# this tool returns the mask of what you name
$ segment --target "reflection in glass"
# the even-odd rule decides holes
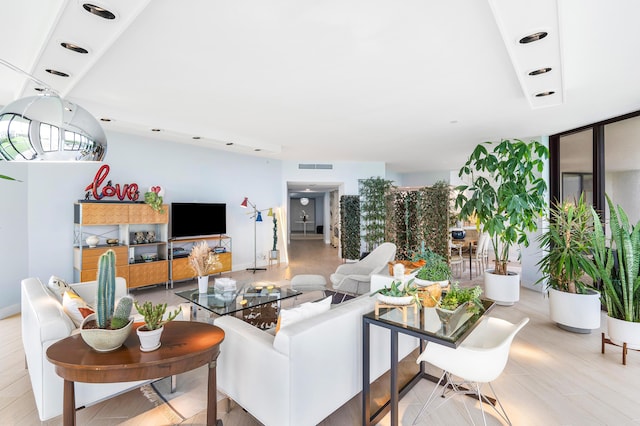
[[[592,129],[583,131],[560,137],[559,147],[559,160],[560,173],[562,178],[561,182],[560,195],[562,200],[571,202],[578,199],[583,192],[585,199],[589,204],[593,204],[593,174],[592,170],[593,164],[593,147]]]

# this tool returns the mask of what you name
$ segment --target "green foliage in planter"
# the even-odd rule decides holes
[[[417,208],[417,201],[419,194],[417,191],[398,190],[394,189],[386,196],[386,211],[385,240],[393,243],[397,246],[396,259],[408,260],[413,252],[422,245],[422,233]]]
[[[433,257],[427,261],[427,263],[417,272],[416,278],[431,281],[441,281],[450,280],[452,276],[451,270],[448,264],[445,259],[438,255],[434,255],[438,257]]]
[[[146,329],[150,331],[158,329],[178,316],[181,310],[179,307],[174,311],[169,313],[165,320],[163,317],[167,307],[167,303],[162,303],[155,305],[148,301],[141,305],[135,302],[135,306],[139,314],[143,315]]]
[[[468,288],[461,288],[457,282],[451,284],[450,288],[443,296],[438,306],[443,309],[454,310],[463,303],[470,302],[467,309],[469,312],[478,313],[484,310],[480,297],[482,293],[482,288],[479,286]]]
[[[591,259],[593,229],[593,220],[590,205],[585,202],[583,195],[575,202],[556,203],[550,211],[549,226],[547,231],[538,238],[540,247],[548,251],[537,264],[542,276],[536,283],[546,282],[546,286],[559,291],[572,293],[585,294],[592,285],[583,281],[585,277],[593,277],[596,273],[595,267]]]
[[[382,288],[370,294],[371,297],[377,294],[381,294],[386,296],[395,297],[401,297],[412,296],[414,301],[418,307],[422,306],[419,296],[418,291],[418,287],[414,283],[414,279],[411,279],[403,286],[401,281],[397,280],[392,281],[391,286],[387,287],[386,285]]]
[[[459,170],[459,178],[469,177],[472,182],[468,185],[461,185],[456,188],[459,192],[456,201],[456,207],[461,207],[460,216],[465,219],[475,214],[479,227],[487,232],[492,240],[495,258],[495,274],[507,275],[507,269],[510,247],[515,244],[529,245],[528,233],[536,231],[538,218],[544,213],[546,206],[545,194],[547,189],[546,183],[541,176],[548,153],[548,148],[536,141],[526,143],[520,140],[503,140],[499,143],[485,142],[476,147],[463,167]],[[486,147],[492,145],[494,150],[489,151]],[[467,191],[472,192],[468,198]]]
[[[273,219],[273,240],[272,251],[276,251],[277,249],[277,243],[278,239],[277,232],[277,219],[275,214],[274,212]]]
[[[599,216],[591,206],[591,212],[594,224],[593,241],[593,255],[597,273],[595,277],[602,280],[602,297],[610,317],[626,321],[640,322],[640,220],[633,228],[630,224],[627,215],[620,206],[615,206],[607,194],[606,198],[610,214],[611,241],[607,241]],[[618,267],[614,268],[614,256],[618,263]],[[615,250],[611,250],[610,246],[615,246]]]
[[[343,195],[340,199],[341,241],[342,255],[342,259],[358,259],[360,256],[360,204],[359,197],[354,195]]]
[[[385,198],[389,191],[393,188],[392,181],[377,177],[372,177],[367,179],[359,180],[359,186],[362,234],[365,245],[365,251],[370,252],[385,241],[385,231],[386,207]]]

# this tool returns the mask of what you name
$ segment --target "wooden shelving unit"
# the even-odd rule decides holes
[[[109,249],[113,249],[116,254],[116,275],[126,278],[129,289],[154,284],[167,283],[169,279],[169,266],[167,250],[168,240],[168,205],[163,205],[164,213],[156,212],[145,203],[109,202],[83,202],[74,204],[74,281],[79,282],[96,280],[98,259],[100,255]],[[96,235],[101,239],[97,247],[87,247],[85,240],[89,235]],[[153,261],[144,261],[142,255],[155,255],[157,259]],[[118,245],[107,245],[106,239],[119,239]]]

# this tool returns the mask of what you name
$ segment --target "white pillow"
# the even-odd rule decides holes
[[[51,291],[58,299],[62,304],[63,296],[67,291],[73,291],[67,282],[63,279],[57,276],[52,275],[49,279],[47,286]]]
[[[315,302],[306,302],[297,307],[288,310],[282,309],[278,318],[278,322],[276,328],[276,334],[282,328],[329,310],[331,305],[332,297],[331,295],[322,300]]]
[[[80,327],[85,317],[95,312],[86,303],[83,299],[74,292],[70,291],[66,291],[63,296],[62,304],[64,312],[70,317],[76,326],[76,327]]]

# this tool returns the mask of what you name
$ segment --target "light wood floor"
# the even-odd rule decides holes
[[[600,354],[600,333],[607,329],[604,315],[601,329],[586,335],[579,335],[560,330],[548,320],[547,300],[540,293],[522,288],[520,301],[514,307],[496,307],[490,315],[514,322],[527,315],[532,320],[515,338],[507,368],[494,385],[514,425],[640,425],[640,352],[630,351],[627,366],[621,365],[621,348],[607,346],[605,355]],[[28,375],[24,367],[24,355],[21,341],[20,317],[17,315],[0,321],[0,366],[0,425],[42,425],[38,418]],[[289,265],[271,266],[269,270],[252,273],[245,271],[231,273],[234,278],[281,281],[298,274],[320,274],[328,277],[341,262],[337,257],[337,250],[317,240],[293,240],[290,249],[291,261]],[[136,390],[78,411],[78,425],[159,425],[168,424],[159,407],[152,407],[139,398],[131,397]],[[461,398],[454,399],[424,415],[417,424],[456,425],[470,424]],[[402,426],[411,424],[434,385],[423,380],[400,403],[400,417]],[[360,425],[360,397],[357,396],[322,422],[322,426]],[[163,286],[135,291],[134,296],[139,299],[159,301],[164,300],[173,305],[182,301],[172,293],[177,289],[194,287],[194,282],[176,283],[175,289],[165,290]],[[219,416],[226,426],[261,425],[236,405],[229,413],[219,410]],[[205,424],[205,411],[179,424],[192,425]],[[482,422],[479,410],[472,400],[465,398],[477,424]],[[487,412],[489,425],[505,424],[492,412]],[[59,417],[42,424],[62,425]],[[389,415],[379,424],[390,425]],[[327,360],[327,368],[340,360]],[[472,283],[481,283],[481,278],[475,278]],[[463,276],[468,279],[468,269]]]

